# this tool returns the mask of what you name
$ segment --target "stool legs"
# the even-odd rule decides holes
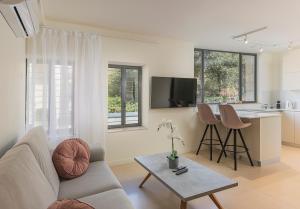
[[[224,154],[226,154],[225,149],[229,140],[230,136],[233,130],[233,136],[234,134],[233,141],[233,146],[234,164],[234,170],[237,170],[237,131],[239,135],[243,144],[243,146],[246,152],[248,158],[251,165],[252,166],[254,166],[253,162],[250,155],[249,150],[245,142],[240,129],[230,129],[227,136],[223,148],[222,146],[222,151],[219,156],[217,163],[219,163],[222,157],[224,151]]]
[[[217,161],[217,163],[219,163],[221,158],[224,152],[226,155],[225,149],[230,137],[232,130],[233,129],[230,129],[225,140],[224,145],[222,148],[222,150]]]
[[[196,153],[197,156],[199,152],[201,148],[201,147],[206,135],[207,131],[209,127],[209,125],[206,126],[206,127],[203,135],[200,143],[198,149]]]
[[[237,150],[236,144],[237,146],[236,141],[236,131],[234,128],[234,170],[237,170],[237,152],[236,154]]]
[[[248,148],[244,140],[240,129],[239,128],[238,132],[242,141],[242,142],[244,146],[249,160],[252,167],[254,166],[253,162],[249,153]]]
[[[213,139],[212,141],[213,137],[213,127],[214,126],[210,125],[210,159],[212,162],[212,158],[213,152],[212,154],[213,150]]]
[[[219,142],[221,147],[221,154],[223,154],[223,152],[226,158],[227,156],[225,149],[225,144],[227,144],[226,140],[227,142],[232,131],[232,129],[230,129],[230,131],[226,138],[224,145],[221,139],[220,135],[217,128],[215,124],[213,125],[209,125],[209,123],[206,127],[200,142],[199,146],[197,150],[196,155],[198,155],[206,136],[208,129],[210,129],[210,138],[205,140],[209,140],[209,144],[206,145],[209,145],[210,155],[210,159],[212,162],[213,158],[213,130],[215,130]],[[219,161],[221,157],[220,156],[218,161]]]
[[[209,145],[210,155],[210,159],[212,162],[213,158],[213,131],[214,129],[217,135],[218,139],[218,140],[220,144],[222,152],[224,152],[225,157],[227,157],[226,150],[225,152],[224,146],[222,142],[218,131],[216,125],[210,125],[208,124],[205,129],[204,133],[201,139],[199,146],[197,150],[196,155],[198,155],[203,143],[205,139],[205,138],[206,135],[209,127],[210,131],[210,136],[209,136],[210,138],[206,140],[209,140],[209,144],[207,145]]]
[[[216,125],[213,125],[214,128],[216,133],[221,146],[221,150],[223,150],[224,147],[223,142],[222,142],[217,128]],[[226,158],[227,156],[226,151],[224,151],[224,154]]]

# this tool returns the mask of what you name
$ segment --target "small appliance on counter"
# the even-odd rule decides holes
[[[276,109],[281,109],[281,102],[278,100],[276,103]]]
[[[293,109],[294,107],[293,102],[292,102],[288,100],[287,100],[285,104],[285,109]]]

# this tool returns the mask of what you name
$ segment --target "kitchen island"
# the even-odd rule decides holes
[[[251,156],[256,165],[261,166],[267,165],[273,163],[280,162],[281,140],[281,113],[274,111],[260,111],[238,110],[237,112],[239,116],[243,121],[252,123],[253,124],[249,127],[241,130],[249,150]],[[223,139],[226,137],[228,130],[219,123],[218,128],[221,133]],[[241,154],[242,159],[248,160],[244,154],[243,154]],[[231,139],[232,141],[232,136],[228,144],[232,144]],[[220,113],[215,112],[216,116]],[[242,142],[239,139],[238,142]]]

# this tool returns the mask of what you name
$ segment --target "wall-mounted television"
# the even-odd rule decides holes
[[[164,77],[152,77],[151,88],[151,108],[169,108],[188,107],[192,107],[196,106],[197,79],[191,78],[186,78]]]

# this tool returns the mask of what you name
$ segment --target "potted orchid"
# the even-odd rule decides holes
[[[168,156],[167,156],[169,164],[169,168],[171,169],[175,169],[177,168],[179,163],[179,159],[176,151],[174,145],[174,141],[176,140],[182,143],[183,146],[184,144],[183,138],[178,135],[178,133],[176,127],[171,120],[166,120],[164,119],[158,126],[158,132],[161,128],[165,128],[169,130],[169,134],[168,137],[171,141],[171,146],[172,146],[170,155]]]

